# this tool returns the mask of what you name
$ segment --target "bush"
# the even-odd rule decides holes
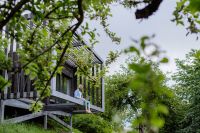
[[[111,124],[107,121],[106,121],[102,118],[99,116],[91,114],[85,114],[83,115],[76,115],[73,119],[73,127],[83,132],[84,133],[111,133],[113,131],[112,128]]]

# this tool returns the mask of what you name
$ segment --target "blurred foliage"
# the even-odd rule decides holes
[[[165,81],[163,74],[158,71],[154,68],[148,63],[142,61],[137,64],[134,63],[134,67],[130,68],[135,71],[135,76],[130,85],[130,87],[134,89],[136,93],[136,94],[140,99],[140,104],[138,108],[139,108],[137,116],[133,123],[133,127],[139,125],[137,126],[142,125],[147,129],[144,129],[148,132],[158,132],[158,129],[164,126],[164,120],[165,122],[163,115],[167,115],[169,113],[168,106],[161,100],[167,98],[172,97],[172,93],[170,89],[164,84],[164,79]]]
[[[151,42],[151,39],[155,36],[153,35],[152,37],[146,36],[141,37],[141,39],[137,40],[133,40],[137,45],[138,46],[139,44],[139,48],[132,46],[125,50],[126,53],[134,53],[138,56],[138,60],[137,62],[133,61],[128,64],[129,66],[129,70],[133,72],[134,74],[133,78],[132,78],[128,87],[129,87],[133,90],[135,94],[139,99],[139,103],[137,107],[137,112],[134,120],[133,121],[133,128],[136,129],[140,130],[142,132],[154,133],[158,132],[160,128],[164,126],[164,120],[163,115],[167,115],[169,112],[167,105],[165,105],[161,100],[170,97],[174,96],[173,95],[171,91],[165,84],[165,76],[159,71],[157,66],[161,63],[167,63],[168,59],[160,55],[163,53],[155,43]]]

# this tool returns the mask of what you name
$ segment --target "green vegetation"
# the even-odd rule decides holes
[[[76,115],[73,120],[73,124],[74,128],[78,129],[84,133],[112,133],[113,129],[112,123],[105,120],[101,117],[93,114],[84,114],[82,115]]]
[[[47,131],[44,129],[33,124],[14,124],[10,125],[1,125],[0,128],[0,132],[3,133],[27,133],[28,130],[29,132],[30,133],[52,133],[55,131]]]
[[[200,88],[199,84],[200,70],[200,51],[198,50],[193,50],[188,54],[186,55],[186,59],[184,60],[177,60],[177,62],[178,72],[175,74],[174,79],[176,82],[178,94],[182,99],[182,100],[187,102],[188,107],[185,114],[184,119],[183,118],[181,122],[180,120],[180,126],[179,133],[196,133],[200,131],[200,127],[199,129],[200,123],[199,111],[200,107]]]
[[[52,129],[46,130],[42,127],[40,126],[36,126],[38,125],[33,123],[31,124],[17,124],[1,125],[0,128],[0,133],[27,133],[27,130],[30,133],[59,133],[63,132],[63,133],[67,132],[66,130],[62,129],[62,130],[58,128],[56,129]]]
[[[48,127],[49,126],[47,130],[44,129],[42,125],[35,123],[28,123],[12,124],[5,124],[0,126],[0,133],[27,133],[27,130],[30,133],[68,133],[69,131],[70,130],[66,128],[53,121],[50,120],[48,123]],[[77,129],[73,129],[73,132],[76,133],[83,133]]]

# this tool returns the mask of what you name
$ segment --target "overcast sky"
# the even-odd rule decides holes
[[[169,64],[161,67],[162,70],[166,72],[168,71],[175,72],[176,68],[174,61],[175,58],[183,59],[188,52],[192,49],[196,49],[200,47],[199,41],[197,41],[195,36],[190,35],[186,37],[187,32],[185,28],[181,26],[176,26],[176,24],[170,21],[173,18],[172,13],[174,9],[176,4],[176,0],[164,0],[159,9],[153,16],[146,20],[140,21],[136,20],[134,14],[134,10],[125,9],[119,5],[112,5],[112,11],[113,17],[109,18],[110,28],[112,31],[117,33],[122,39],[121,45],[114,44],[103,32],[101,28],[95,24],[92,25],[97,27],[102,36],[99,38],[100,42],[95,49],[98,54],[105,60],[107,55],[110,50],[114,50],[118,49],[118,50],[126,48],[132,43],[130,38],[140,39],[139,38],[144,35],[149,35],[156,34],[156,38],[154,40],[155,43],[159,44],[160,47],[167,52],[166,54],[170,60]],[[114,63],[110,67],[110,73],[112,73],[119,70],[120,66],[124,61],[126,57],[122,56]]]

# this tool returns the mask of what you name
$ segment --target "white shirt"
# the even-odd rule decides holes
[[[74,97],[78,98],[82,98],[82,92],[78,89],[76,89],[74,93]]]

